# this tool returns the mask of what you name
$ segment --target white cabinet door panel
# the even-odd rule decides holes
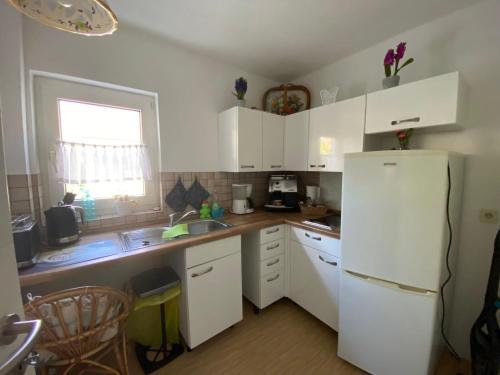
[[[260,171],[262,167],[262,112],[260,111],[243,108],[238,108],[238,141],[237,145],[238,151],[238,164],[239,171],[246,172]]]
[[[284,147],[284,133],[285,117],[271,113],[263,112],[262,117],[263,136],[262,140],[263,154],[262,171],[279,171],[283,169]]]
[[[286,116],[285,121],[284,160],[285,170],[292,171],[308,171],[308,158],[309,136],[309,110],[294,114]]]

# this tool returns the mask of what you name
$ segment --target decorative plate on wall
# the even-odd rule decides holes
[[[310,93],[306,86],[290,84],[290,83],[268,89],[265,93],[263,99],[263,109],[266,111],[282,115],[287,115],[302,111],[310,108]]]

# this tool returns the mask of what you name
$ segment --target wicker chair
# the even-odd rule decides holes
[[[115,289],[104,287],[92,287],[88,286],[71,289],[32,299],[24,307],[27,317],[40,319],[44,322],[40,339],[35,349],[42,357],[42,374],[47,374],[50,368],[58,369],[64,375],[75,369],[79,375],[90,370],[119,375],[129,375],[128,369],[125,332],[124,328],[130,307],[130,299],[126,294]],[[100,362],[103,357],[113,350],[118,366],[118,370]]]

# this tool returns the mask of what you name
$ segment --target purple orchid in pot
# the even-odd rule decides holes
[[[400,63],[404,56],[406,51],[406,42],[401,42],[397,45],[396,50],[393,49],[389,49],[386,54],[384,60],[385,77],[382,82],[384,89],[394,87],[399,85],[400,78],[398,74],[402,69],[413,62],[414,62],[414,58],[410,58],[400,65]],[[394,69],[392,68],[394,65]]]
[[[233,92],[233,95],[235,95],[237,99],[237,105],[241,107],[245,107],[245,100],[244,98],[247,91],[247,82],[245,78],[241,77],[235,81],[235,92]]]

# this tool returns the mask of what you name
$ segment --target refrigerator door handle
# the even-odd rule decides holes
[[[362,274],[347,270],[344,270],[344,272],[348,273],[350,276],[362,279],[379,285],[388,288],[400,290],[400,291],[414,294],[431,296],[432,295],[436,295],[437,293],[433,291],[410,286],[391,282],[376,278],[375,278]]]

